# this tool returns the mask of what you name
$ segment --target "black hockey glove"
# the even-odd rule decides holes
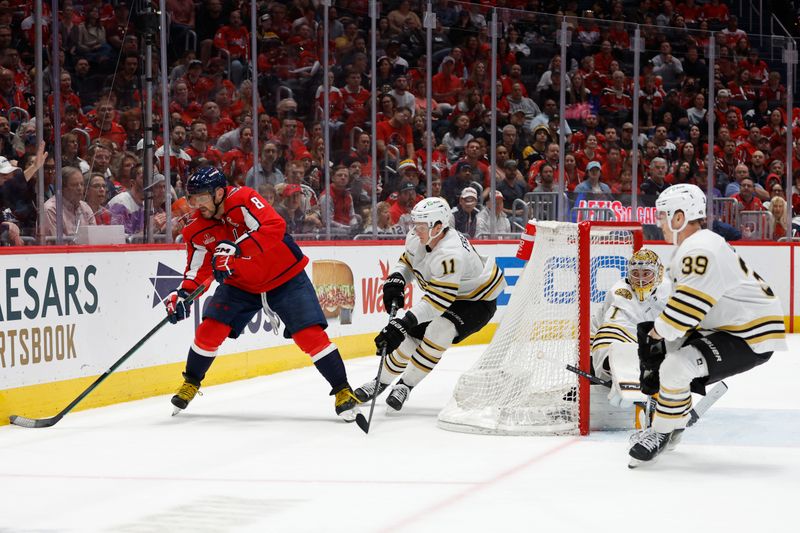
[[[659,368],[666,355],[666,349],[664,339],[655,339],[648,334],[653,328],[654,322],[642,322],[637,325],[638,354],[640,362],[640,382],[642,394],[651,395],[656,394],[659,390],[660,385],[659,374]]]
[[[164,301],[170,322],[174,324],[190,316],[191,304],[187,304],[186,300],[190,294],[189,292],[183,289],[178,289],[168,295],[168,296]]]
[[[218,283],[222,284],[226,279],[234,274],[236,266],[236,261],[241,255],[241,251],[237,243],[227,240],[222,240],[217,242],[216,248],[212,258],[212,266],[214,278]]]
[[[417,321],[413,314],[407,312],[403,318],[392,318],[389,322],[374,339],[375,345],[379,352],[385,349],[387,353],[391,353],[399,347],[407,335],[410,328],[417,325]]]
[[[385,280],[383,287],[383,301],[386,312],[390,313],[393,305],[395,305],[398,310],[404,308],[404,297],[405,279],[398,273],[393,273]]]

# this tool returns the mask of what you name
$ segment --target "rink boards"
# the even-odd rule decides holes
[[[125,246],[45,248],[36,251],[7,249],[0,252],[0,262],[4,278],[0,283],[0,425],[6,424],[11,413],[32,417],[49,416],[60,410],[165,316],[161,300],[179,284],[185,263],[184,247],[166,246]],[[382,303],[382,283],[402,251],[402,243],[348,242],[302,245],[311,261],[306,269],[327,309],[330,335],[347,359],[374,353],[373,336],[387,322]],[[180,383],[185,357],[203,306],[214,287],[195,305],[191,318],[178,324],[167,324],[78,407],[94,407],[172,392]],[[204,384],[211,385],[310,365],[308,357],[282,336],[283,329],[274,330],[268,316],[260,311],[238,339],[226,341]],[[769,283],[782,300],[785,316],[798,318],[794,306],[798,273],[792,245],[753,245],[736,246],[741,257]],[[498,312],[491,324],[464,344],[489,342],[524,264],[515,257],[517,242],[476,242],[479,253],[496,257],[510,285],[498,300]],[[407,293],[407,306],[422,298],[417,286]],[[671,249],[663,245],[651,246],[667,261]]]

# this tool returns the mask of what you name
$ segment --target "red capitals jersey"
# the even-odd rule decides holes
[[[187,264],[181,288],[191,292],[212,274],[211,260],[218,241],[225,240],[236,242],[241,250],[241,257],[237,260],[233,275],[224,282],[250,293],[262,293],[278,287],[302,271],[309,260],[286,232],[286,222],[256,191],[248,187],[227,186],[224,204],[225,211],[221,219],[205,219],[195,212],[192,219],[181,232],[187,247]]]

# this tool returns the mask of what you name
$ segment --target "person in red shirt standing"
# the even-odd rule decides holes
[[[120,149],[125,146],[127,134],[124,128],[114,120],[115,112],[115,106],[112,100],[107,97],[101,97],[98,101],[95,107],[95,114],[91,121],[87,125],[86,129],[90,136],[91,142],[101,138],[107,139],[115,143],[117,148]]]
[[[398,149],[399,153],[398,161],[411,157],[415,152],[413,141],[413,132],[409,123],[411,118],[411,111],[405,107],[400,107],[395,110],[393,117],[389,120],[378,123],[376,136],[378,152],[379,157],[386,153],[387,145],[393,145]],[[390,158],[394,158],[395,154],[389,151]]]
[[[441,105],[448,104],[447,108],[441,110],[446,114],[450,112],[452,108],[457,102],[458,96],[462,88],[462,83],[461,78],[454,74],[455,59],[451,56],[447,56],[442,60],[440,72],[432,76],[431,85],[433,98]]]
[[[222,153],[209,143],[209,139],[207,126],[205,122],[201,120],[195,120],[191,126],[191,136],[190,145],[185,150],[191,159],[202,157],[207,159],[213,166],[220,167],[222,163]]]
[[[175,323],[190,316],[191,304],[185,302],[190,293],[209,281],[212,275],[219,284],[205,309],[188,354],[183,383],[171,401],[176,415],[184,410],[196,395],[225,338],[237,338],[256,314],[263,310],[280,318],[284,326],[283,337],[293,339],[296,345],[310,356],[312,362],[332,388],[330,395],[335,395],[335,413],[348,421],[354,421],[360,415],[340,353],[324,331],[327,324],[313,285],[304,270],[309,260],[286,231],[286,223],[256,191],[250,188],[226,186],[225,177],[216,168],[204,167],[193,174],[186,183],[187,201],[195,211],[182,233],[187,249],[187,263],[182,282],[164,301],[170,321]]]
[[[253,149],[253,139],[252,128],[249,126],[243,126],[240,131],[240,147],[233,148],[223,155],[223,167],[225,175],[229,178],[231,183],[243,184],[247,172],[252,168],[254,160]]]
[[[238,87],[242,80],[246,66],[250,56],[249,45],[250,41],[249,32],[242,24],[242,16],[240,10],[235,10],[230,13],[229,20],[231,24],[220,27],[214,38],[214,46],[220,50],[224,50],[229,54],[230,60],[230,80]]]

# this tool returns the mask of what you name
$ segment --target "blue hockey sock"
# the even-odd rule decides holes
[[[339,351],[334,344],[330,344],[326,349],[311,357],[315,366],[325,379],[328,381],[332,388],[332,394],[338,392],[348,385],[345,367]]]
[[[194,349],[190,348],[186,365],[186,376],[201,382],[205,377],[206,373],[216,357],[210,357],[198,354]]]

